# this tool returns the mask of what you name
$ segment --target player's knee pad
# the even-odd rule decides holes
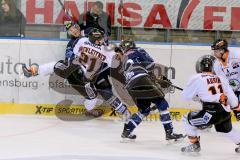
[[[169,104],[168,103],[165,99],[166,98],[161,98],[157,99],[155,103],[157,108],[159,111],[159,112],[167,110],[169,108]]]

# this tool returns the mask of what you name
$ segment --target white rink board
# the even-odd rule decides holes
[[[30,40],[1,39],[0,40],[0,51],[1,55],[0,60],[1,63],[0,68],[0,75],[1,79],[0,88],[2,92],[0,94],[0,103],[10,102],[24,104],[55,104],[64,99],[66,96],[49,89],[48,81],[50,77],[46,76],[42,76],[31,78],[25,78],[21,77],[15,73],[19,67],[18,63],[34,63],[43,64],[59,60],[64,58],[65,49],[67,42],[65,41]],[[176,70],[176,77],[171,81],[176,85],[183,88],[184,86],[191,75],[195,73],[195,63],[199,56],[211,53],[210,47],[206,46],[171,45],[153,44],[139,44],[138,46],[146,49],[156,62],[168,66],[173,66]],[[181,101],[180,91],[176,90],[177,91],[173,94],[165,96],[169,102],[171,107],[178,108],[193,108],[198,104]],[[24,82],[28,86],[19,86],[19,82]],[[81,103],[78,96],[74,96],[76,100]],[[6,83],[8,81],[8,86]]]

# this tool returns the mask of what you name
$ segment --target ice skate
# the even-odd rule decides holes
[[[121,136],[122,140],[121,142],[124,143],[130,142],[134,142],[136,138],[136,135],[132,134],[131,133],[130,129],[127,128],[127,124],[124,124],[124,128]]]
[[[172,132],[174,131],[170,130],[166,132],[166,140],[170,140],[179,141],[177,140],[182,139],[186,137],[187,136],[182,135],[184,134],[177,134]]]
[[[33,64],[28,68],[27,69],[26,64],[22,64],[22,67],[23,75],[28,78],[33,76],[37,76],[38,75],[38,71],[39,65],[35,63]]]
[[[200,152],[201,148],[200,146],[200,142],[198,140],[198,142],[191,144],[185,147],[182,147],[181,150],[183,152]]]

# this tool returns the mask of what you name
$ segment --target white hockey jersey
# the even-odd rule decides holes
[[[215,75],[211,73],[199,73],[192,77],[191,78],[184,89],[182,93],[183,98],[186,100],[192,100],[195,98],[199,98],[201,102],[219,102],[221,94],[225,94],[228,98],[228,106],[224,106],[225,111],[230,111],[230,106],[234,108],[238,105],[238,100],[233,91],[227,80],[223,77]]]
[[[85,76],[90,79],[94,77],[94,75],[95,75],[101,71],[99,70],[109,67],[111,67],[112,60],[114,55],[115,55],[115,52],[108,50],[107,50],[106,46],[102,45],[97,45],[90,42],[88,38],[84,37],[84,38],[79,39],[73,50],[74,53],[76,57],[73,62],[75,64],[80,64],[85,73]],[[103,68],[102,69],[104,62],[106,67]]]
[[[235,49],[234,49],[229,50],[229,51],[227,59],[225,63],[220,61],[217,58],[214,62],[214,66],[213,69],[216,75],[219,75],[224,77],[228,79],[229,83],[234,91],[240,91],[240,51]]]

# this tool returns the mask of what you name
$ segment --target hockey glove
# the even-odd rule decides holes
[[[166,78],[168,77],[166,77],[162,75],[157,78],[157,83],[160,84],[161,87],[163,88],[167,88],[171,86],[172,84],[172,82],[168,79]]]
[[[223,94],[221,94],[220,97],[219,101],[222,105],[227,106],[228,97]]]
[[[22,64],[22,69],[24,76],[28,78],[33,76],[37,76],[38,74],[39,65],[35,63],[33,64],[28,68],[27,69],[26,64]]]

